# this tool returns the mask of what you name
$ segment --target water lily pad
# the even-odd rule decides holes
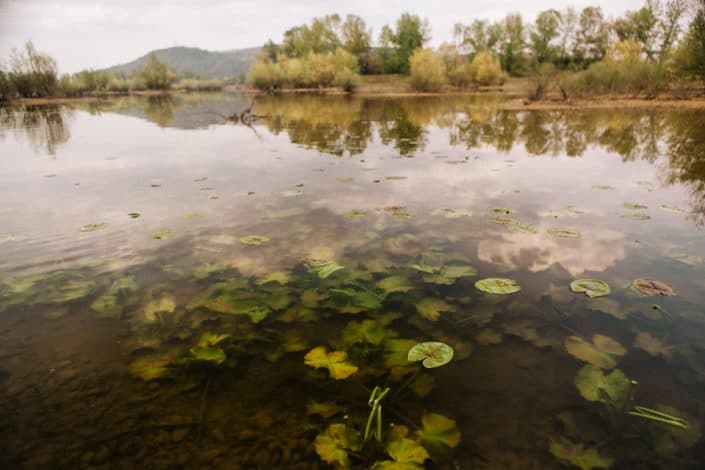
[[[549,443],[549,450],[555,458],[564,463],[580,468],[581,470],[604,469],[609,469],[613,463],[613,459],[601,456],[595,448],[585,448],[583,444],[576,444],[564,439],[555,440],[551,439]]]
[[[651,296],[656,295],[673,296],[677,294],[674,288],[665,282],[653,279],[640,278],[633,281],[633,286],[638,290],[645,294]]]
[[[441,342],[424,342],[414,345],[409,351],[407,357],[410,362],[415,362],[422,361],[423,366],[427,368],[435,368],[446,364],[452,360],[453,356],[453,348],[446,344]]]
[[[510,217],[500,216],[495,216],[490,218],[490,222],[500,225],[514,224],[519,222],[515,219]]]
[[[440,272],[441,268],[441,266],[428,265],[424,264],[410,264],[409,267],[418,271],[428,274],[436,274]]]
[[[675,206],[662,205],[659,207],[664,210],[670,212],[676,213],[680,213],[684,212],[684,210],[680,208]]]
[[[622,205],[625,209],[632,210],[643,210],[648,209],[648,206],[642,205],[643,204],[631,203],[623,203],[623,205]]]
[[[165,230],[161,231],[155,232],[151,235],[153,239],[160,240],[167,239],[172,237],[176,234],[174,231],[168,230]]]
[[[131,213],[127,213],[128,217],[133,218],[131,219],[139,218],[141,214],[133,212]]]
[[[81,232],[90,232],[102,229],[106,227],[108,225],[105,223],[100,223],[96,224],[89,224],[83,225],[80,229]]]
[[[390,373],[393,380],[397,381],[408,374],[418,370],[418,367],[408,361],[408,350],[418,343],[414,340],[402,339],[390,339],[383,342],[384,351],[383,356],[385,366],[390,369]]]
[[[367,215],[369,211],[365,210],[350,210],[352,211],[345,212],[343,215],[350,218],[362,217]]]
[[[456,310],[453,306],[440,299],[428,297],[423,299],[416,304],[416,309],[420,315],[429,320],[436,321],[440,317],[441,313],[450,312]]]
[[[500,207],[498,208],[493,208],[492,211],[496,214],[501,214],[508,215],[512,214],[516,212],[516,210],[512,208],[508,208]]]
[[[442,450],[445,448],[454,448],[460,443],[461,435],[457,429],[455,421],[442,415],[433,413],[427,413],[422,418],[422,428],[417,433],[423,443],[425,448]]]
[[[590,343],[577,336],[571,336],[565,339],[565,347],[569,354],[579,359],[604,369],[610,369],[616,366],[617,360],[627,352],[625,348],[619,343],[611,338],[600,334],[593,336],[593,341]]]
[[[244,236],[239,239],[240,242],[246,245],[251,245],[258,246],[271,240],[267,237],[262,235],[247,235],[249,236]]]
[[[318,278],[322,279],[326,279],[332,274],[345,268],[339,264],[334,261],[316,261],[310,260],[305,262],[305,267],[310,273],[315,274]]]
[[[423,464],[425,460],[431,458],[425,448],[415,441],[407,438],[402,438],[397,440],[392,441],[387,445],[386,450],[388,454],[393,460],[377,462],[372,466],[372,470],[406,470],[423,469]]]
[[[188,220],[192,220],[201,219],[205,216],[202,213],[198,212],[189,212],[184,215],[184,219]]]
[[[350,345],[360,343],[367,343],[375,345],[380,345],[386,339],[391,336],[395,336],[394,332],[384,329],[376,320],[365,320],[361,322],[352,321],[347,324],[342,333],[343,343]]]
[[[621,406],[629,391],[630,387],[630,381],[621,370],[617,369],[606,375],[599,367],[589,364],[582,367],[576,375],[574,382],[581,396],[589,401],[599,401],[613,407]]]
[[[518,292],[522,289],[517,282],[511,279],[505,278],[486,278],[476,282],[475,287],[483,292],[495,294],[508,294]]]
[[[409,212],[404,206],[388,206],[383,209],[384,211],[389,212],[395,217],[409,219],[413,217],[413,213]]]
[[[576,293],[584,293],[590,298],[606,296],[610,294],[610,287],[606,282],[595,279],[578,279],[570,283],[570,289]]]
[[[306,354],[304,358],[306,365],[316,368],[325,368],[329,370],[331,377],[337,380],[346,379],[358,371],[358,367],[348,361],[347,353],[343,351],[335,351],[327,352],[326,346],[320,346],[313,349]]]
[[[575,208],[575,207],[571,206],[567,206],[563,209],[565,210],[566,214],[573,218],[576,218],[584,214],[584,211]]]
[[[350,464],[347,450],[358,451],[362,445],[362,441],[360,433],[344,424],[331,424],[324,432],[317,435],[314,443],[316,452],[323,461],[339,468],[348,468]]]
[[[517,233],[525,233],[534,234],[538,233],[538,229],[533,225],[516,222],[512,223],[505,224],[510,232]]]
[[[554,227],[547,229],[548,233],[554,236],[566,238],[580,238],[582,234],[580,231],[575,231]]]
[[[641,220],[641,221],[648,220],[651,218],[650,216],[642,213],[630,213],[628,214],[624,214],[620,216],[620,217],[624,219]]]

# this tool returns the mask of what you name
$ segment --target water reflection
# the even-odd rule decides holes
[[[72,110],[66,107],[50,105],[30,106],[0,107],[0,139],[5,138],[5,133],[9,131],[19,140],[27,139],[35,151],[43,151],[50,155],[55,155],[57,147],[70,139],[70,132],[68,120],[72,119]]]

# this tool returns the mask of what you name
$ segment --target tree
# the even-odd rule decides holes
[[[512,75],[520,74],[525,69],[525,57],[524,52],[525,44],[525,30],[521,15],[517,13],[507,15],[502,23],[503,29],[503,36],[500,44],[500,57],[502,68]]]
[[[9,76],[6,72],[0,69],[0,102],[4,102],[9,101],[12,97],[13,93],[12,86]]]
[[[48,55],[39,53],[35,48],[32,42],[30,41],[25,44],[24,53],[13,49],[10,58],[10,66],[9,79],[13,84],[16,91],[21,97],[42,97],[51,96],[55,93],[58,81],[56,60]]]
[[[568,7],[561,15],[560,28],[560,42],[558,48],[558,61],[561,67],[566,68],[573,63],[574,58],[573,51],[575,50],[578,16],[574,8]]]
[[[417,48],[413,53],[409,59],[411,84],[413,88],[419,91],[440,91],[447,81],[444,61],[441,56],[428,49]]]
[[[314,18],[309,26],[306,24],[292,28],[284,33],[284,38],[282,49],[288,57],[303,57],[312,52],[321,54],[333,52],[336,48],[340,47],[341,42],[337,32],[340,25],[340,18],[337,14],[333,14],[320,18]]]
[[[599,7],[587,7],[581,11],[579,19],[579,28],[577,32],[574,54],[575,59],[585,65],[601,60],[605,55],[608,49],[609,29],[607,24],[604,19],[602,11]]]
[[[555,61],[559,52],[558,48],[553,42],[559,37],[561,21],[561,15],[556,9],[550,9],[542,12],[537,16],[533,30],[530,35],[531,41],[531,49],[535,60],[538,64]]]
[[[361,17],[354,15],[347,15],[346,19],[342,26],[341,33],[341,37],[343,46],[348,52],[357,57],[361,73],[369,73],[370,69],[370,54],[371,30],[368,30],[364,21]]]
[[[475,55],[481,52],[494,51],[496,52],[496,48],[502,36],[502,26],[498,23],[491,24],[485,20],[476,20],[468,26],[460,25],[456,25],[456,28],[462,29],[461,47],[467,49],[468,54]]]
[[[645,54],[647,59],[654,60],[654,44],[656,40],[658,19],[658,3],[652,0],[647,0],[646,4],[640,9],[636,11],[627,11],[624,17],[617,20],[613,23],[612,27],[620,41],[634,41],[640,44],[642,50]]]
[[[694,8],[692,21],[689,25],[685,38],[680,44],[676,58],[676,62],[680,70],[686,74],[700,79],[705,81],[705,0],[700,0]]]
[[[395,46],[394,54],[395,58],[394,63],[395,72],[408,73],[410,68],[409,59],[413,52],[417,49],[421,47],[430,40],[430,27],[426,18],[422,20],[419,16],[405,13],[396,21],[396,28],[393,32],[389,27],[385,26],[382,32],[382,38],[385,42],[389,42]]]
[[[168,69],[167,65],[159,60],[153,51],[148,57],[147,63],[139,70],[137,75],[139,80],[143,83],[146,88],[160,90],[169,88],[175,79],[175,74]]]

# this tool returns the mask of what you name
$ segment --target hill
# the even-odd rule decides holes
[[[166,63],[168,67],[180,76],[192,74],[202,78],[238,78],[246,74],[250,66],[254,62],[259,51],[259,47],[244,49],[224,51],[209,51],[197,48],[179,46],[153,51],[161,62]],[[110,73],[123,74],[129,76],[146,64],[150,52],[135,60],[125,64],[113,66],[104,70]]]

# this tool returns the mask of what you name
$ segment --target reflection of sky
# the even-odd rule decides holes
[[[13,133],[6,133],[0,148],[5,160],[0,175],[4,201],[0,214],[4,221],[0,238],[0,269],[6,270],[37,263],[47,266],[64,260],[106,262],[117,256],[136,262],[152,248],[173,242],[154,242],[148,234],[168,227],[180,234],[225,233],[238,237],[259,229],[275,235],[272,250],[251,256],[231,247],[226,249],[230,263],[254,268],[275,256],[292,262],[333,235],[352,245],[360,244],[352,237],[364,237],[364,229],[401,230],[427,236],[467,239],[476,243],[478,261],[491,263],[504,272],[517,269],[539,272],[557,264],[573,276],[612,268],[632,252],[648,259],[651,250],[668,245],[668,250],[683,259],[703,244],[686,215],[662,211],[661,204],[688,208],[688,194],[681,185],[661,186],[659,175],[666,162],[627,161],[598,147],[589,148],[581,158],[529,156],[520,145],[502,153],[489,146],[472,149],[448,145],[448,129],[431,125],[425,129],[426,145],[411,158],[400,158],[392,146],[383,145],[376,134],[361,155],[337,157],[290,144],[285,132],[273,135],[263,126],[256,127],[261,139],[245,126],[225,125],[192,130],[162,128],[138,118],[108,112],[95,116],[77,110],[69,122],[70,138],[50,157]],[[538,227],[539,234],[511,234],[505,227],[489,223],[492,207],[516,208],[515,218]],[[644,222],[619,218],[625,202],[645,204],[652,219]],[[582,239],[560,239],[545,233],[552,226],[583,231]],[[374,209],[405,205],[416,217],[405,221]],[[274,210],[304,208],[304,216],[281,219],[267,219]],[[449,220],[431,213],[445,207],[468,212],[472,215]],[[338,217],[354,208],[371,211],[361,222]],[[79,233],[82,224],[108,222],[106,229],[90,233]],[[182,217],[189,212],[202,212],[205,218],[191,222]],[[572,219],[563,208],[571,205],[585,213]],[[287,199],[279,193],[298,190],[304,194]],[[125,214],[138,211],[143,216],[132,221]],[[593,189],[593,185],[612,185],[614,190]],[[544,216],[549,208],[558,217]],[[206,175],[208,181],[192,181]],[[295,227],[305,219],[307,226]],[[300,236],[295,243],[288,236]]]

